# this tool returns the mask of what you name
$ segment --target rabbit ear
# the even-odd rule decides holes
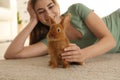
[[[49,23],[50,25],[55,24],[54,20],[50,17],[48,17],[49,21]]]
[[[64,16],[63,17],[61,23],[64,27],[68,27],[66,26],[69,25],[71,18],[71,14],[69,13]]]

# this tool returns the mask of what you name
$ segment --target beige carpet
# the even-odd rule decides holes
[[[88,61],[86,61],[86,65],[82,66],[78,65],[72,65],[70,68],[66,69],[60,68],[52,69],[48,66],[49,56],[39,57],[26,59],[8,60],[0,60],[0,80],[120,80],[120,54],[107,54],[91,59]]]

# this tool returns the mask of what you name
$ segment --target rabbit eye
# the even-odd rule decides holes
[[[59,33],[61,31],[59,27],[57,30]]]

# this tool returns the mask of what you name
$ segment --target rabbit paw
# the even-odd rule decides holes
[[[67,61],[63,61],[63,68],[69,68],[70,66],[68,62]]]
[[[54,62],[50,61],[49,64],[50,67],[53,68],[57,68],[58,66],[57,62]]]
[[[80,65],[85,65],[85,62],[79,62]]]

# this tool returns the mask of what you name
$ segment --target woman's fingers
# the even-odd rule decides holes
[[[83,59],[82,53],[80,48],[75,44],[70,44],[69,47],[65,48],[64,50],[65,52],[61,54],[62,58],[63,59],[64,59],[69,62],[81,62]]]
[[[74,55],[76,54],[72,55],[64,56],[62,56],[62,60],[63,59],[69,62],[82,62],[84,60],[84,56],[83,56],[79,54]]]
[[[31,0],[29,0],[27,5],[27,9],[29,12],[31,5]]]
[[[35,20],[37,22],[38,21],[37,16],[34,9],[33,8],[31,2],[31,0],[28,1],[27,9],[30,16],[30,20]]]
[[[63,50],[66,51],[70,51],[79,49],[79,47],[75,44],[69,44],[69,47],[67,47]]]
[[[79,52],[77,51],[72,50],[61,54],[63,56],[67,56],[80,54],[81,53],[77,53]]]
[[[77,51],[68,51],[70,52],[66,52],[62,54],[62,59],[65,59],[66,61],[73,62],[78,62],[78,61],[80,57],[81,53],[80,53]]]
[[[64,56],[61,58],[67,60],[65,61],[74,62],[78,62],[79,56],[77,55],[72,55],[70,56]]]
[[[69,47],[68,47],[64,49],[64,53],[62,53],[62,56],[66,56],[73,55],[80,54],[80,48],[75,44],[70,44]]]

